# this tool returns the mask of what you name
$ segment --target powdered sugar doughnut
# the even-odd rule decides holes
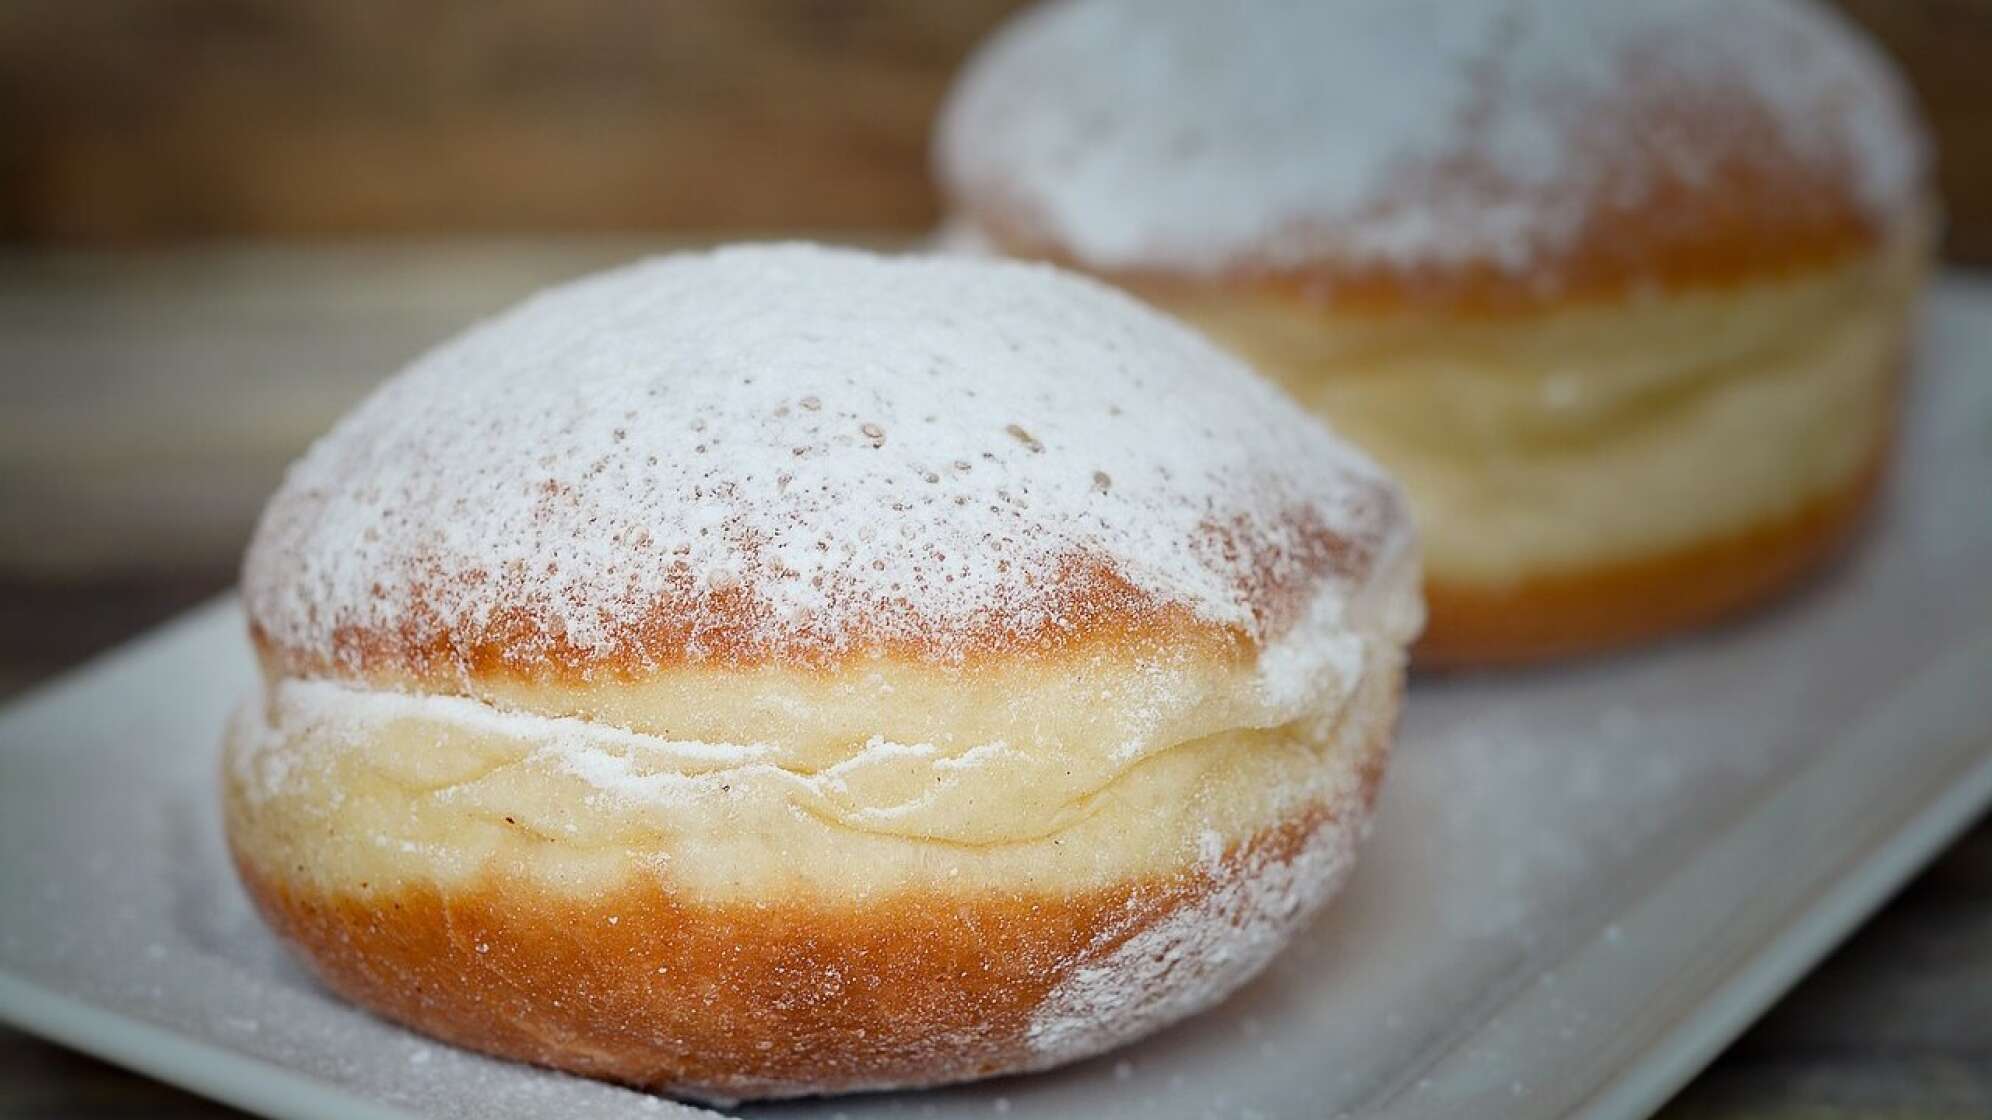
[[[382,388],[297,463],[266,511],[245,563],[244,592],[266,683],[229,728],[224,784],[229,841],[260,910],[335,990],[385,1015],[468,1047],[675,1093],[736,1099],[931,1084],[1053,1065],[1093,1053],[1198,1010],[1250,977],[1342,878],[1363,832],[1395,718],[1404,646],[1420,623],[1415,555],[1394,485],[1201,338],[1103,287],[1030,264],[905,259],[785,245],[664,258],[555,289],[441,347]]]
[[[1933,217],[1926,140],[1903,84],[1881,53],[1833,13],[1806,0],[1295,0],[1065,0],[1034,7],[997,34],[967,66],[938,127],[935,164],[953,206],[950,241],[1076,265],[1138,291],[1238,351],[1401,477],[1423,532],[1432,620],[1420,656],[1449,663],[1513,660],[1593,649],[1705,621],[1780,589],[1840,540],[1874,488],[1889,440],[1904,331],[1929,255]]]

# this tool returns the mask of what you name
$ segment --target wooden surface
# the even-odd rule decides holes
[[[8,696],[225,588],[254,512],[289,458],[382,375],[452,330],[537,286],[668,244],[628,239],[457,243],[338,250],[224,249],[142,255],[0,256],[0,513],[0,697]],[[1992,823],[1980,825],[1685,1091],[1664,1115],[1673,1120],[1861,1120],[1992,1117]],[[237,1113],[0,1028],[0,1117],[226,1117]]]
[[[303,0],[286,4],[220,0],[21,0],[0,6],[0,239],[102,242],[228,234],[475,230],[661,230],[925,225],[935,214],[926,174],[929,121],[962,57],[1019,0],[500,0]]]
[[[1948,213],[1947,251],[1954,261],[1992,264],[1992,63],[1992,0],[1838,0],[1904,66],[1935,132],[1939,148],[1939,179]]]
[[[0,6],[0,239],[95,244],[222,235],[363,232],[653,230],[913,226],[934,216],[926,156],[931,116],[961,59],[1019,0],[442,0],[413,5],[391,0],[14,0]],[[1906,66],[1942,139],[1952,250],[1963,259],[1992,260],[1992,0],[1841,0]]]

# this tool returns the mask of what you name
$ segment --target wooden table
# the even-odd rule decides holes
[[[226,248],[151,254],[0,257],[0,521],[0,699],[227,588],[252,518],[288,460],[378,379],[453,330],[539,286],[668,245],[605,239],[297,248]],[[1992,1116],[1992,821],[1963,839],[1687,1089],[1663,1114],[1670,1118],[1956,1118]],[[241,1114],[0,1027],[0,1117],[227,1117]]]

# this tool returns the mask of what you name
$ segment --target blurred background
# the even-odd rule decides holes
[[[663,247],[724,237],[793,234],[894,245],[922,235],[938,218],[925,160],[930,120],[957,66],[1016,0],[508,0],[411,4],[390,0],[8,0],[0,15],[0,699],[227,587],[253,516],[289,459],[377,380],[465,323],[547,283]],[[1983,826],[1676,1102],[1674,1116],[1992,1116],[1992,837]],[[1992,265],[1992,0],[1845,0],[1844,6],[1902,61],[1936,126],[1953,264]],[[0,1115],[228,1115],[227,1111],[0,1029]]]
[[[250,519],[286,460],[377,379],[452,330],[542,284],[679,241],[790,234],[890,242],[920,236],[939,216],[926,165],[929,124],[956,68],[1018,0],[627,0],[400,3],[389,0],[17,0],[0,6],[0,243],[12,250],[0,275],[0,503],[0,575],[82,587],[64,619],[94,602],[104,581],[137,572],[149,587],[172,575],[173,603],[224,586]],[[1848,9],[1904,61],[1940,133],[1952,259],[1992,263],[1992,0],[1848,0]],[[65,627],[31,676],[103,640]]]
[[[929,120],[958,64],[1019,0],[621,0],[398,3],[387,0],[101,0],[15,0],[0,7],[0,237],[35,246],[131,246],[210,238],[525,233],[922,229],[937,216],[925,163]],[[1942,138],[1952,251],[1963,260],[1992,261],[1992,113],[1984,71],[1992,57],[1992,0],[1844,0],[1843,5],[1904,62]]]

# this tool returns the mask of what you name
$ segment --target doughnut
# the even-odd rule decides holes
[[[1876,49],[1834,13],[1798,0],[1258,0],[1070,0],[1024,11],[971,57],[936,126],[935,168],[949,205],[944,244],[1059,262],[1128,288],[1240,354],[1401,479],[1422,536],[1429,622],[1415,653],[1421,665],[1494,665],[1598,651],[1707,623],[1767,598],[1834,553],[1868,504],[1887,461],[1915,296],[1926,272],[1936,219],[1924,133],[1902,81]]]
[[[262,680],[226,728],[222,772],[225,833],[243,884],[266,921],[332,991],[391,1020],[467,1048],[684,1097],[723,1101],[928,1085],[1049,1067],[1095,1054],[1209,1006],[1252,976],[1348,874],[1387,760],[1408,646],[1422,620],[1417,553],[1406,504],[1388,476],[1203,337],[1107,286],[1040,264],[769,245],[663,257],[552,289],[444,344],[386,383],[295,463],[264,511],[245,558],[242,591]]]

